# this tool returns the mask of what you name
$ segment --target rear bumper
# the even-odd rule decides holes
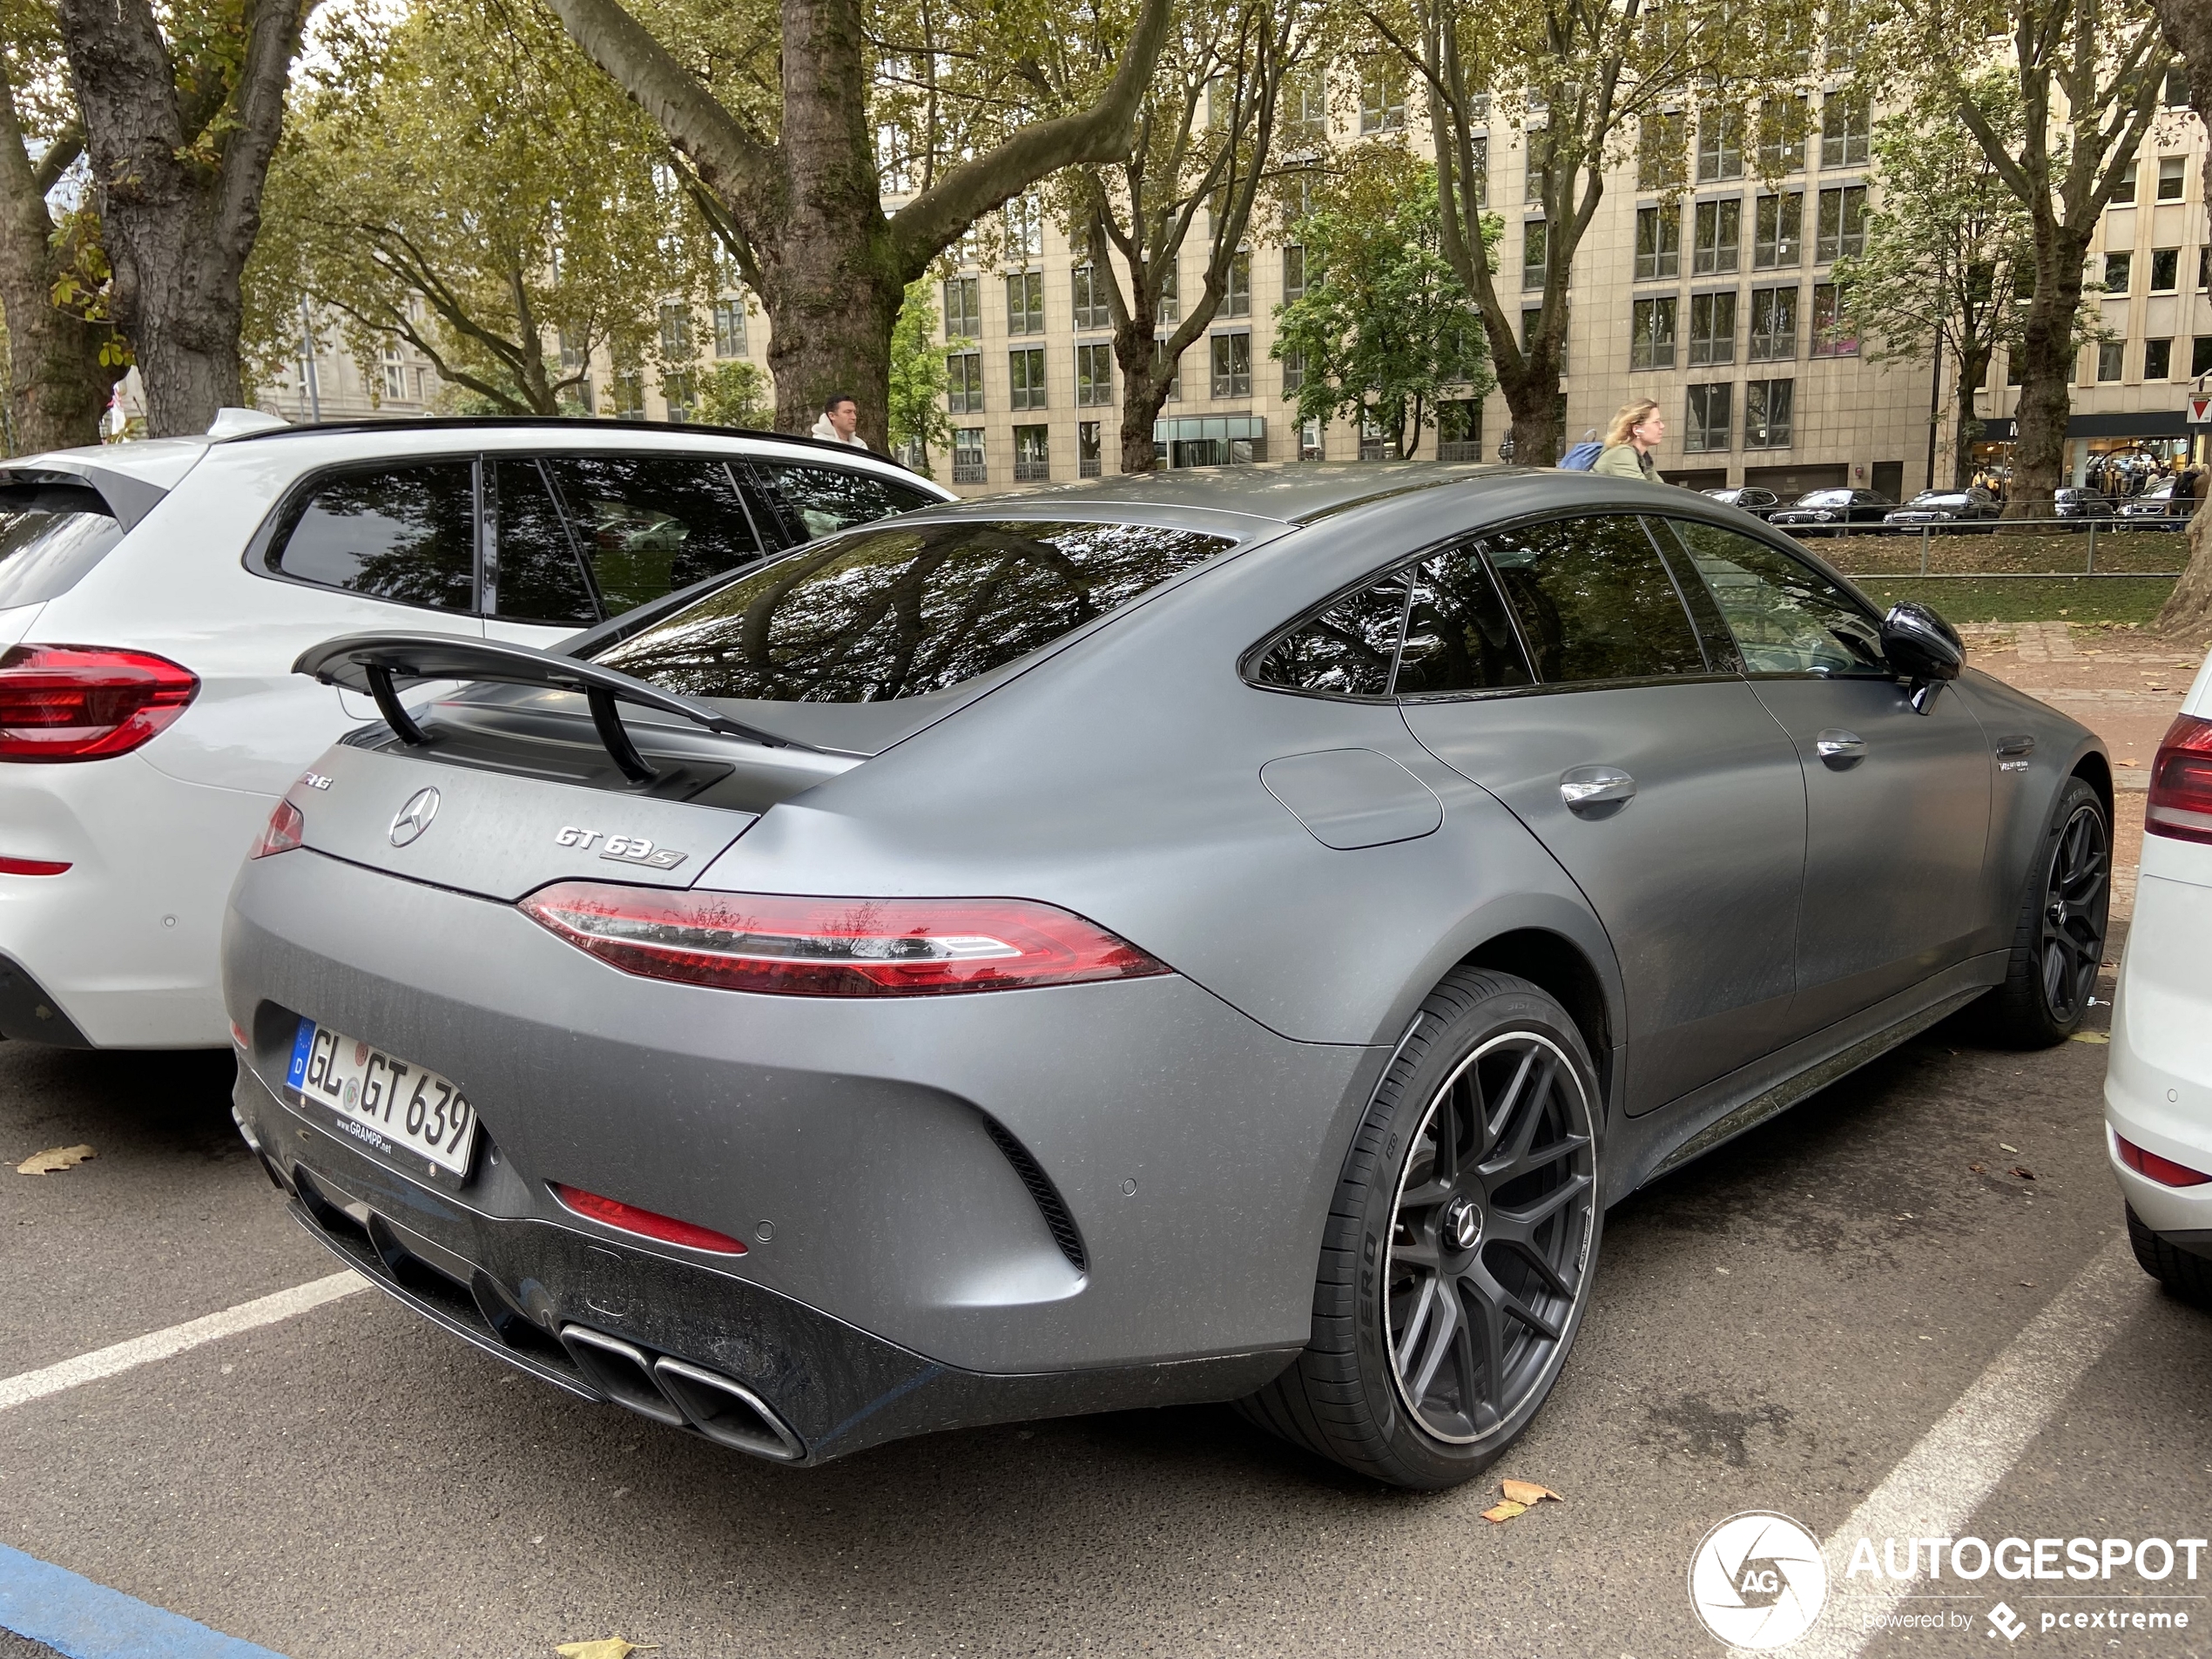
[[[275,1179],[291,1193],[293,1217],[334,1254],[397,1300],[472,1344],[574,1395],[624,1406],[737,1449],[785,1461],[813,1465],[899,1438],[944,1428],[1048,1416],[1234,1399],[1263,1385],[1288,1364],[1295,1351],[1270,1351],[1175,1364],[1017,1375],[982,1374],[937,1363],[743,1279],[546,1222],[490,1216],[399,1177],[291,1109],[242,1065],[235,1096],[241,1123]]]
[[[2201,1253],[2212,1254],[2212,1183],[2176,1189],[2149,1179],[2121,1163],[2112,1135],[2194,1170],[2212,1170],[2212,991],[2204,978],[2207,938],[2212,938],[2212,887],[2157,870],[2159,864],[2206,866],[2199,847],[2183,847],[2148,839],[2134,917],[2115,990],[2105,1092],[2108,1147],[2114,1175],[2128,1204],[2149,1230]]]

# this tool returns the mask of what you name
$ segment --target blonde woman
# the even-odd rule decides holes
[[[1643,398],[1623,405],[1614,416],[1604,438],[1605,447],[1590,470],[1595,474],[1663,482],[1650,455],[1665,437],[1665,422],[1656,401]]]

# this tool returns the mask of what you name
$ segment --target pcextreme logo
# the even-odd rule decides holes
[[[1817,1541],[1797,1521],[1775,1513],[1751,1511],[1728,1517],[1707,1534],[1694,1554],[1689,1575],[1689,1598],[1700,1620],[1713,1635],[1732,1647],[1758,1651],[1784,1647],[1804,1635],[1817,1619],[1827,1595],[1827,1574]]]

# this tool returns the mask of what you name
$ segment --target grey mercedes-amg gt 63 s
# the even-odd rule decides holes
[[[1440,1488],[1481,1471],[1525,1428],[1558,1379],[1592,1291],[1604,1207],[1979,998],[2006,1041],[2054,1042],[2083,1016],[2106,929],[2111,784],[2106,753],[2074,721],[1963,665],[1958,635],[1924,608],[1879,614],[1841,576],[1777,532],[1689,492],[1529,469],[1307,465],[1153,476],[930,509],[851,530],[607,623],[559,652],[428,636],[349,636],[307,653],[300,671],[375,696],[386,719],[340,742],[291,790],[236,882],[225,943],[242,1128],[307,1228],[408,1306],[548,1382],[768,1458],[809,1465],[921,1431],[1051,1414],[1229,1399],[1279,1435],[1387,1483]]]

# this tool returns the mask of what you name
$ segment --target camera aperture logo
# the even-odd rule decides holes
[[[1710,1530],[1694,1554],[1689,1575],[1689,1598],[1699,1619],[1714,1636],[1732,1647],[1759,1651],[1784,1647],[1804,1635],[1817,1619],[1827,1595],[1827,1574],[1817,1541],[1797,1521],[1777,1514],[1754,1511],[1730,1516]]]

